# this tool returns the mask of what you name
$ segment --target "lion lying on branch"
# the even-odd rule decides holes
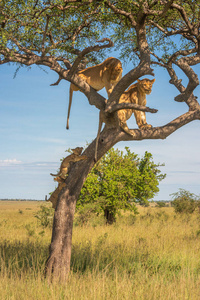
[[[100,64],[87,68],[78,72],[77,75],[79,76],[85,81],[93,88],[97,91],[102,90],[105,86],[108,96],[110,95],[115,86],[121,78],[122,76],[122,70],[123,72],[121,61],[113,57],[110,57]],[[71,83],[70,86],[69,104],[68,109],[67,125],[66,128],[69,129],[69,119],[72,101],[73,92],[79,90],[79,88],[75,85]]]

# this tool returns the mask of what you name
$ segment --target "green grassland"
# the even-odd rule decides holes
[[[92,218],[82,227],[76,218],[73,233],[73,243],[71,267],[71,272],[68,280],[65,284],[56,282],[50,284],[44,277],[45,262],[48,256],[48,249],[51,238],[51,229],[42,227],[39,221],[35,216],[43,202],[35,201],[0,201],[0,298],[13,300],[42,299],[54,300],[69,299],[81,300],[110,299],[120,300],[125,299],[147,300],[156,299],[168,300],[200,299],[200,214],[198,210],[191,215],[176,215],[171,207],[160,208],[152,207],[138,207],[139,214],[135,216],[128,213],[122,213],[118,216],[116,224],[109,226],[105,225],[102,216]],[[51,203],[45,203],[45,206],[50,207]]]

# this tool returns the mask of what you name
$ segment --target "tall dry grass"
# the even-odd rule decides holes
[[[85,299],[89,300],[98,299],[146,299],[170,299],[190,299],[195,300],[200,299],[200,215],[197,211],[193,215],[176,216],[172,208],[139,208],[140,215],[123,214],[118,219],[116,224],[112,226],[103,225],[102,217],[92,219],[86,226],[74,226],[73,237],[73,246],[71,266],[72,270],[68,280],[65,284],[49,283],[43,276],[45,264],[48,254],[48,248],[51,237],[51,229],[42,229],[34,215],[42,203],[34,202],[0,202],[0,291],[1,299],[35,299]]]

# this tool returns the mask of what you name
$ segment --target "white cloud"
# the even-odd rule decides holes
[[[15,158],[14,159],[10,159],[0,160],[0,166],[4,166],[17,165],[22,163],[22,161],[20,161]]]

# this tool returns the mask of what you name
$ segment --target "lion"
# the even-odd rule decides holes
[[[152,86],[155,81],[155,79],[150,80],[146,78],[142,80],[137,79],[137,83],[136,83],[130,86],[121,96],[119,100],[119,103],[132,103],[144,106],[146,106],[146,95],[150,94],[152,90]],[[132,113],[134,113],[137,125],[138,125],[139,129],[147,129],[152,127],[152,125],[146,123],[146,116],[145,112],[132,109],[121,109],[116,112],[117,122],[115,125],[121,128],[127,133],[133,136],[134,134],[128,127],[126,122],[132,115]],[[113,124],[109,124],[104,112],[100,111],[99,121],[99,125],[96,142],[95,153],[95,161],[97,161],[97,154],[98,142],[102,125],[103,121],[105,124],[106,122],[108,127],[114,127]]]
[[[122,76],[122,71],[123,71],[121,62],[117,58],[111,57],[110,57],[100,64],[90,67],[87,68],[78,72],[77,75],[81,77],[81,79],[85,80],[89,85],[97,91],[102,90],[105,86],[108,96],[109,97],[116,84],[118,83]],[[72,83],[70,85],[69,101],[68,112],[67,120],[67,124],[66,128],[69,129],[69,119],[72,101],[73,92],[80,90],[77,86]]]
[[[70,162],[76,162],[87,159],[87,156],[85,155],[81,155],[83,148],[84,147],[76,147],[76,148],[71,150],[74,152],[70,155],[64,158],[61,164],[59,172],[56,174],[54,174],[50,173],[51,176],[55,176],[57,177],[53,179],[61,184],[63,180],[66,179],[67,174],[68,170],[68,169]]]
[[[60,182],[54,192],[53,192],[48,200],[45,200],[52,203],[52,208],[54,208],[55,210],[57,202],[58,198],[59,195],[61,191],[66,185],[66,184],[63,179],[63,181],[60,180]]]
[[[142,80],[137,79],[137,83],[136,83],[130,86],[127,91],[124,92],[120,98],[119,103],[132,103],[137,104],[142,106],[146,106],[147,101],[146,100],[146,95],[147,95],[151,94],[152,88],[152,86],[155,81],[155,79],[150,80],[146,78]],[[131,135],[133,135],[133,134],[128,127],[126,123],[127,120],[131,117],[132,113],[134,113],[137,125],[138,125],[139,129],[145,129],[150,128],[153,126],[151,125],[146,123],[146,116],[145,112],[137,110],[131,109],[124,109],[117,111],[117,115],[119,122],[119,126],[127,133]]]

